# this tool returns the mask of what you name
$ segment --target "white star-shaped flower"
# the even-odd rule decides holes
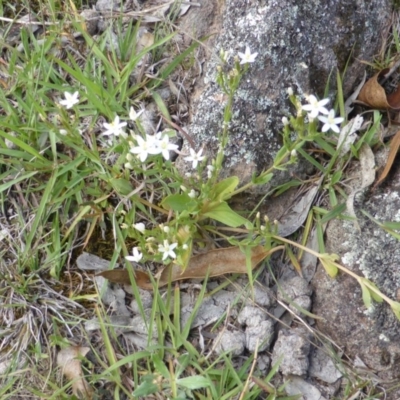
[[[143,162],[147,159],[147,158],[149,154],[149,151],[153,145],[154,144],[151,144],[146,140],[139,136],[136,136],[137,146],[130,148],[130,152],[137,155],[142,163]]]
[[[135,262],[139,262],[142,259],[143,255],[138,249],[138,247],[134,247],[132,250],[132,256],[126,256],[125,259],[129,261]]]
[[[123,129],[127,124],[126,122],[120,122],[120,119],[118,115],[117,115],[111,123],[104,123],[103,125],[106,130],[101,134],[107,136],[111,135],[118,136],[127,137],[127,135]]]
[[[259,53],[255,53],[251,54],[251,52],[249,46],[246,46],[246,48],[245,53],[238,52],[238,55],[241,59],[240,64],[253,63],[255,60],[258,54]]]
[[[177,243],[175,243],[169,244],[168,240],[164,240],[163,245],[159,245],[158,247],[158,251],[161,253],[163,253],[162,259],[163,261],[167,259],[169,257],[174,259],[176,258],[176,254],[173,250],[177,247]]]
[[[68,92],[64,92],[65,100],[60,100],[59,103],[64,106],[68,109],[72,108],[75,104],[79,103],[79,95],[78,91],[77,91],[72,94]]]
[[[322,128],[322,132],[326,132],[331,129],[333,131],[337,133],[341,132],[338,126],[340,124],[344,121],[344,118],[340,117],[335,118],[335,112],[332,108],[328,113],[327,117],[321,116],[318,117],[319,120],[324,123],[323,127]]]
[[[135,111],[133,107],[130,107],[129,116],[130,120],[135,121],[144,111],[144,109],[142,109],[138,112]]]
[[[165,160],[169,160],[170,156],[170,151],[176,151],[178,148],[178,146],[169,142],[169,136],[167,135],[163,135],[165,136],[161,139],[163,140],[158,141],[158,146],[160,149],[163,156]]]
[[[330,112],[324,107],[329,101],[329,99],[325,99],[318,101],[318,100],[315,96],[311,95],[307,98],[309,104],[305,105],[302,106],[302,109],[308,112],[308,116],[312,119],[316,118],[319,114],[324,114],[326,115]]]
[[[198,163],[202,161],[202,160],[206,157],[201,155],[203,150],[204,149],[200,149],[197,154],[191,147],[190,150],[190,156],[185,157],[184,159],[187,161],[192,162],[192,167],[195,168],[197,167]]]
[[[133,224],[133,227],[140,232],[143,233],[145,232],[145,224],[143,223],[135,223],[137,224]]]

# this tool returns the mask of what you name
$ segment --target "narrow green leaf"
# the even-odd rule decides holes
[[[300,149],[297,150],[299,154],[300,154],[308,161],[313,165],[319,170],[324,173],[325,173],[325,169],[321,164],[308,154],[305,150],[300,148]]]
[[[154,353],[152,357],[152,361],[156,370],[158,374],[160,374],[166,379],[170,379],[170,374],[168,369],[164,362],[159,356],[157,353]]]
[[[331,220],[336,218],[342,214],[346,209],[346,205],[347,204],[343,203],[336,206],[330,211],[321,218],[320,223],[322,224],[326,223]]]
[[[267,183],[272,179],[273,175],[273,173],[270,173],[265,175],[261,174],[260,176],[256,177],[253,178],[252,181],[255,185],[262,185]]]
[[[169,120],[171,120],[171,118],[167,108],[164,102],[158,92],[153,91],[152,94],[152,96],[155,101],[155,102],[163,116]]]
[[[178,385],[185,388],[195,390],[193,389],[198,389],[210,386],[210,380],[206,378],[199,375],[195,376],[191,376],[179,379],[176,380],[177,385]]]

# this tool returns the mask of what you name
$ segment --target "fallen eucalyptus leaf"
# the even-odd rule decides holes
[[[367,81],[361,90],[357,100],[363,103],[372,108],[383,110],[388,109],[396,110],[400,108],[400,84],[397,88],[396,91],[391,94],[387,95],[384,88],[380,84],[378,80],[380,77],[385,75],[389,70],[388,68],[382,70],[377,73]]]
[[[179,265],[171,263],[160,272],[158,278],[160,287],[166,285],[170,282],[189,279],[202,279],[206,277],[213,277],[231,273],[239,273],[246,274],[248,271],[246,265],[246,255],[237,247],[226,248],[209,251],[208,253],[197,255],[191,258],[187,267],[184,271]],[[131,284],[128,270],[110,270],[101,272],[96,276],[101,276],[115,283],[124,284]],[[263,246],[257,246],[251,250],[251,265],[253,269],[264,259],[276,251],[282,250],[285,246],[278,246],[267,251]],[[134,273],[136,283],[141,289],[153,290],[153,285],[147,272],[136,270]]]
[[[57,356],[57,364],[61,369],[66,378],[72,381],[72,388],[74,395],[79,398],[91,400],[94,393],[92,389],[84,378],[81,366],[81,362],[77,357],[83,357],[89,352],[90,348],[88,347],[70,346],[72,347],[65,348],[60,351]]]
[[[384,169],[381,174],[379,178],[374,185],[373,188],[374,189],[382,183],[386,178],[388,174],[389,173],[400,146],[400,131],[398,131],[394,137],[392,139],[390,143],[390,149],[387,161]]]

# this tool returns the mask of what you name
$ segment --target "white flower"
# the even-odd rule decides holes
[[[135,121],[144,111],[144,109],[142,109],[138,112],[135,111],[133,107],[130,107],[129,116],[130,120]]]
[[[60,129],[59,133],[64,136],[66,136],[68,133],[68,131],[64,129]]]
[[[79,103],[79,95],[78,91],[77,91],[72,94],[68,92],[64,92],[65,100],[60,100],[59,103],[64,106],[68,109],[72,108],[75,104]]]
[[[169,160],[170,156],[170,151],[175,151],[178,149],[178,145],[170,143],[169,142],[169,137],[168,135],[164,135],[164,137],[157,143],[165,160]]]
[[[174,259],[176,258],[176,254],[175,254],[174,250],[177,246],[177,243],[175,243],[169,244],[168,240],[164,240],[163,245],[159,245],[158,247],[158,251],[161,253],[163,253],[162,259],[163,261],[170,257]]]
[[[138,249],[138,247],[134,247],[132,250],[132,256],[126,256],[125,259],[129,261],[138,262],[142,259],[143,255]]]
[[[257,57],[258,53],[255,53],[251,54],[249,46],[246,46],[246,48],[245,53],[238,52],[238,55],[241,59],[240,64],[245,64],[254,62],[256,57]]]
[[[163,226],[162,229],[165,233],[169,233],[170,232],[170,228],[167,226]]]
[[[289,121],[287,117],[283,116],[285,117],[282,117],[282,122],[284,126],[285,126],[289,125]]]
[[[185,160],[188,161],[192,162],[192,167],[195,168],[197,167],[198,163],[202,161],[202,160],[206,157],[201,155],[203,150],[204,149],[200,149],[197,154],[191,147],[190,150],[190,156],[185,157]]]
[[[291,157],[294,157],[292,158],[297,157],[297,153],[296,149],[293,149],[291,152]]]
[[[189,248],[187,244],[186,243],[182,245],[182,249],[185,250],[187,250]]]
[[[117,115],[114,120],[110,123],[104,123],[103,125],[106,130],[102,135],[107,135],[105,136],[112,135],[118,136],[120,135],[123,137],[127,138],[127,135],[122,128],[126,126],[128,124],[125,122],[120,122],[120,119],[118,115]]]
[[[10,233],[10,232],[4,228],[5,229],[0,230],[0,241],[2,241],[11,234]]]
[[[145,224],[143,223],[135,223],[137,224],[133,224],[133,227],[140,232],[143,233],[145,232]]]
[[[194,198],[195,198],[197,194],[195,190],[193,188],[188,194],[189,197],[193,199]]]
[[[319,120],[324,123],[323,127],[322,128],[322,132],[326,132],[330,129],[335,132],[338,133],[341,131],[337,125],[341,124],[344,120],[344,118],[340,117],[335,118],[335,111],[331,108],[327,117],[322,116],[318,117]]]
[[[287,89],[287,93],[289,96],[293,96],[294,93],[292,87],[288,87]]]
[[[318,101],[316,97],[312,95],[309,95],[307,99],[309,103],[309,104],[302,106],[302,110],[304,110],[308,112],[308,116],[312,119],[316,118],[319,114],[323,114],[327,115],[329,113],[327,109],[324,107],[329,101],[329,99],[325,99]]]
[[[213,174],[213,172],[215,168],[213,165],[207,165],[207,175],[210,180]]]
[[[156,142],[152,136],[146,135],[146,140],[139,136],[136,136],[137,145],[136,147],[132,147],[129,151],[134,154],[137,154],[141,162],[144,162],[147,158],[149,154],[159,154],[155,151],[159,151],[156,148]]]

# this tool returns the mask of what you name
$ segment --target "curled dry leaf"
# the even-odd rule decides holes
[[[392,166],[400,146],[400,131],[398,131],[392,139],[390,143],[390,148],[388,158],[385,167],[382,172],[379,178],[374,185],[373,188],[374,189],[383,182],[386,178]]]
[[[278,224],[278,235],[282,237],[286,237],[292,234],[298,230],[302,226],[306,219],[308,215],[309,211],[318,191],[320,186],[322,182],[322,178],[317,181],[315,185],[310,188],[307,193],[306,193],[290,208],[285,216],[281,218]]]
[[[179,265],[173,263],[164,268],[159,275],[159,286],[164,286],[171,282],[188,279],[202,279],[207,276],[212,277],[218,276],[230,273],[247,273],[246,256],[238,247],[231,247],[222,249],[213,250],[207,253],[194,256],[190,259],[188,267],[183,272]],[[267,251],[263,246],[257,246],[251,250],[251,264],[253,269],[263,260],[274,252],[283,249],[283,246],[278,246]],[[127,270],[109,270],[97,274],[110,280],[111,282],[123,284],[130,284],[129,274]],[[135,281],[140,288],[149,290],[153,289],[153,287],[149,274],[143,271],[134,271]]]
[[[72,381],[72,389],[75,396],[82,399],[88,400],[92,399],[93,393],[92,389],[84,378],[81,366],[81,361],[77,358],[83,357],[89,352],[90,348],[86,347],[73,346],[65,348],[60,351],[57,356],[57,365],[61,368],[63,373],[67,379]]]
[[[400,84],[397,88],[396,91],[391,94],[387,95],[384,88],[379,84],[378,79],[387,73],[390,70],[387,68],[377,73],[371,78],[367,81],[361,90],[357,100],[363,103],[372,108],[379,109],[389,109],[396,110],[400,109]]]
[[[361,183],[358,188],[354,188],[348,197],[346,202],[347,210],[350,216],[356,218],[354,207],[354,203],[355,195],[359,192],[368,187],[374,182],[375,178],[375,158],[373,153],[370,147],[365,143],[361,147],[359,155],[360,156],[361,178]],[[357,229],[360,230],[359,224],[355,218],[354,224]]]

